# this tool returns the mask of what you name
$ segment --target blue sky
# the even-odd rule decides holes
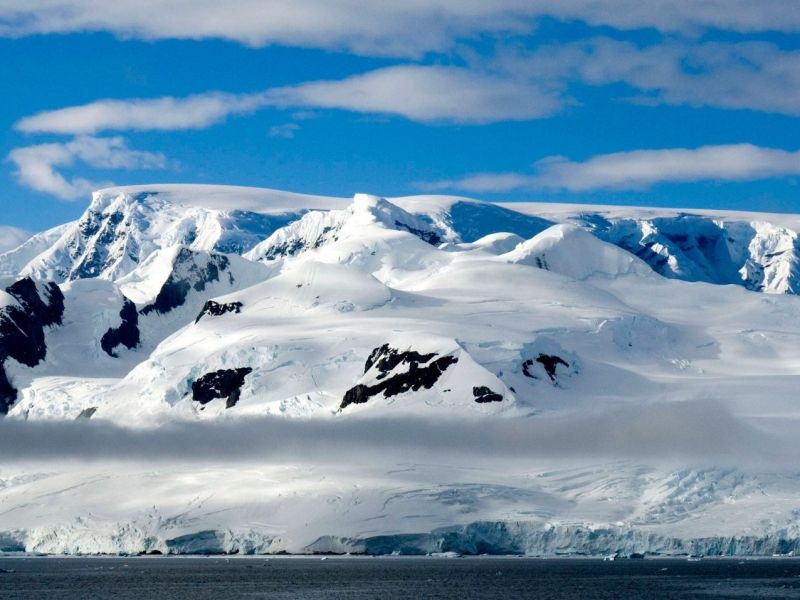
[[[293,2],[239,0],[221,8],[206,0],[92,2],[88,0],[36,0],[8,5],[0,0],[0,155],[0,224],[36,231],[76,217],[84,210],[91,189],[113,183],[190,182],[261,186],[346,197],[360,190],[385,195],[443,192],[497,200],[539,200],[800,212],[800,15],[793,0],[683,2],[615,0],[501,1],[444,0],[380,2],[298,0]]]

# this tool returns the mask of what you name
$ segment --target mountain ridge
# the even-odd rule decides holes
[[[7,458],[0,472],[0,551],[59,552],[202,552],[530,553],[702,553],[728,555],[788,552],[800,547],[794,423],[800,420],[793,393],[800,381],[800,304],[793,218],[668,214],[658,209],[504,206],[464,198],[429,196],[394,199],[358,193],[351,201],[221,187],[145,186],[100,192],[82,218],[0,257],[0,266],[10,272],[0,292],[0,355],[2,359],[0,449]],[[19,353],[22,330],[33,344],[35,360]]]

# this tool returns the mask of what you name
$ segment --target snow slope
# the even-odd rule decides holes
[[[610,554],[618,553],[760,555],[800,551],[800,479],[796,438],[800,415],[794,393],[800,383],[800,306],[794,260],[797,216],[548,205],[496,205],[442,195],[389,199],[358,193],[351,202],[247,189],[165,186],[99,192],[80,221],[28,244],[36,250],[52,242],[3,283],[0,295],[0,349],[10,394],[0,431],[0,550],[60,553],[215,552],[266,553],[280,552]],[[31,324],[37,360],[14,357],[20,305],[41,300]],[[3,265],[22,264],[25,249],[0,258]]]
[[[608,243],[603,242],[583,229],[573,225],[559,224],[549,228],[529,240],[520,243],[511,251],[500,257],[506,261],[517,264],[525,264],[552,271],[580,280],[597,275],[606,275],[612,277],[627,274],[637,274],[645,276],[652,271],[647,264],[640,260],[634,255]]]
[[[736,284],[755,291],[796,294],[800,289],[798,277],[800,260],[800,245],[797,240],[800,223],[795,215],[712,211],[650,209],[521,203],[513,205],[515,209],[560,221],[567,221],[586,228],[599,237],[631,252],[647,262],[658,273],[671,278],[720,284]]]

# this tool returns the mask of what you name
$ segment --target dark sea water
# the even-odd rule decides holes
[[[324,561],[319,558],[229,558],[137,557],[125,558],[18,558],[0,558],[0,577],[0,597],[18,600],[34,599],[150,598],[171,599],[296,598],[304,599],[469,598],[609,599],[690,598],[800,598],[800,560],[704,560],[696,563],[683,560],[631,560],[608,562],[578,559],[476,558],[401,558],[331,557]]]

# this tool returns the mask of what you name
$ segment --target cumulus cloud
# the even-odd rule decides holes
[[[537,19],[547,16],[564,20],[579,20],[595,26],[610,26],[621,29],[655,28],[661,31],[690,33],[710,28],[747,32],[775,30],[789,32],[800,31],[800,17],[794,0],[687,0],[677,3],[672,0],[566,0],[493,0],[402,0],[343,0],[333,3],[323,0],[235,0],[223,3],[212,0],[118,0],[114,2],[99,2],[95,0],[0,0],[0,35],[17,36],[41,33],[65,33],[87,31],[109,31],[123,38],[156,39],[174,38],[183,39],[222,38],[253,46],[275,44],[349,50],[365,54],[417,56],[429,51],[446,51],[462,38],[502,32],[529,32],[535,27]]]
[[[31,233],[19,228],[10,226],[0,225],[0,253],[2,253],[15,248],[28,239],[31,235]]]
[[[657,183],[711,181],[747,181],[800,175],[800,152],[766,148],[744,143],[727,145],[705,146],[694,149],[678,148],[654,150],[637,150],[595,156],[585,161],[571,161],[564,157],[552,156],[537,162],[532,173],[480,173],[459,179],[421,183],[420,186],[429,189],[455,189],[474,192],[502,192],[517,189],[558,189],[572,191],[585,191],[601,189],[643,189]]]
[[[54,195],[65,200],[72,200],[86,195],[99,187],[106,187],[109,182],[95,182],[79,177],[69,179],[59,172],[58,168],[69,167],[79,162],[92,167],[104,169],[141,169],[164,168],[167,159],[161,154],[129,149],[126,140],[121,137],[102,138],[82,136],[65,143],[46,143],[17,148],[11,151],[8,158],[15,166],[15,175],[20,184],[37,191]]]

